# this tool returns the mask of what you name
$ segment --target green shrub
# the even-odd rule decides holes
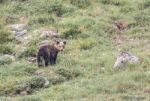
[[[0,0],[0,4],[3,3],[7,2],[9,0]]]
[[[61,68],[62,69],[59,69],[55,72],[60,75],[61,75],[67,79],[68,79],[68,80],[73,78],[73,75],[71,71]]]
[[[125,5],[129,3],[129,0],[99,0],[104,4],[110,4],[118,6],[123,5]]]
[[[62,16],[63,14],[63,5],[62,4],[58,2],[53,2],[55,3],[50,4],[47,8],[48,13],[54,14],[58,16]]]
[[[146,25],[150,25],[149,23],[150,19],[150,16],[147,14],[150,12],[143,12],[143,11],[139,13],[134,16],[134,18],[136,22],[137,25],[145,26]]]
[[[77,7],[74,6],[70,4],[70,6],[68,3],[67,5],[63,5],[63,16],[66,15],[70,15],[70,17],[72,13],[77,10]]]
[[[4,27],[6,23],[4,17],[0,17],[0,30],[3,29],[3,26]],[[3,31],[5,30],[1,30]],[[0,31],[0,32],[1,32],[1,31]]]
[[[21,101],[42,101],[41,98],[32,96],[31,97],[25,96],[27,97],[24,97],[18,100]]]
[[[74,39],[75,38],[76,40],[77,36],[82,32],[77,28],[79,27],[75,26],[70,28],[62,34],[62,37],[66,39]]]
[[[24,67],[24,71],[28,73],[29,74],[34,74],[37,69],[37,68],[30,67],[26,67],[25,69]]]
[[[76,71],[72,71],[62,68],[61,68],[57,70],[56,73],[64,77],[68,80],[74,78],[72,77],[76,77],[80,75],[80,73]]]
[[[32,26],[34,25],[32,24],[37,24],[35,25],[40,24],[54,24],[55,21],[53,17],[49,17],[48,15],[48,17],[45,15],[46,16],[34,17],[31,19],[30,20],[28,24]]]
[[[32,78],[28,83],[28,86],[33,90],[41,88],[44,86],[45,80],[43,77],[36,77]]]
[[[90,0],[70,0],[71,4],[75,5],[81,8],[85,8],[89,6],[91,4]]]
[[[55,15],[60,17],[61,16],[68,13],[73,13],[77,8],[71,5],[67,4],[68,5],[63,5],[62,2],[55,1],[53,2],[47,5],[49,6],[46,7],[46,11],[49,11],[47,12],[51,14],[55,14]]]
[[[150,0],[141,0],[138,4],[138,8],[141,9],[145,9],[150,7]]]
[[[12,39],[13,39],[11,34],[8,30],[4,29],[3,29],[1,30],[0,31],[0,43],[2,44],[3,43],[12,41]]]
[[[0,56],[0,65],[9,64],[13,62],[13,59],[11,57],[7,56]]]
[[[19,58],[28,57],[36,56],[37,51],[36,53],[37,49],[37,47],[36,49],[33,45],[33,47],[29,47],[19,54],[18,58],[19,56]]]
[[[56,77],[52,77],[48,78],[48,79],[50,83],[50,84],[54,85],[59,84],[63,82],[65,82],[65,77],[59,76],[54,76]]]
[[[14,51],[12,47],[13,46],[11,46],[7,43],[8,44],[4,43],[6,44],[1,44],[0,47],[0,53],[5,54],[10,54],[14,53]]]
[[[70,45],[72,46],[68,46],[72,49],[75,49],[86,50],[90,49],[96,45],[96,41],[92,38],[87,38],[85,39],[79,39],[75,41]]]
[[[27,91],[27,85],[23,84],[17,84],[19,85],[15,85],[13,89],[12,93],[16,95],[20,94],[22,91],[26,91],[27,93],[31,93],[29,88]]]

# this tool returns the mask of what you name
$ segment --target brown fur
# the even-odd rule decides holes
[[[49,62],[50,62],[51,65],[56,64],[57,55],[59,52],[64,50],[66,42],[57,42],[51,45],[41,45],[38,51],[37,58],[38,66],[40,66],[41,58],[43,58],[45,62],[45,66],[48,66]]]

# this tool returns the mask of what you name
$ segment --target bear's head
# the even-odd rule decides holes
[[[58,51],[63,51],[65,47],[66,43],[66,41],[57,41],[54,46]]]

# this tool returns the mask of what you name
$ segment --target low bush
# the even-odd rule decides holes
[[[9,64],[13,62],[13,61],[12,57],[8,56],[0,56],[0,65]]]
[[[42,16],[38,17],[34,17],[31,19],[30,20],[28,24],[33,26],[33,24],[37,24],[35,25],[40,24],[54,24],[55,20],[53,17],[49,16]]]
[[[62,76],[56,76],[48,78],[49,81],[51,85],[54,85],[59,84],[63,82],[65,82],[65,78]]]
[[[11,34],[8,30],[4,29],[3,29],[1,30],[0,31],[0,43],[2,44],[6,42],[9,42],[13,40],[13,38]]]
[[[71,4],[72,4],[79,7],[80,8],[84,8],[88,7],[91,3],[91,1],[89,0],[70,0]]]
[[[48,6],[47,9],[48,13],[55,14],[57,16],[62,16],[63,14],[63,5],[61,3],[57,2],[54,2]]]
[[[102,2],[104,4],[110,4],[118,6],[129,4],[129,0],[100,0],[100,2]]]
[[[19,54],[18,58],[31,57],[32,57],[36,56],[37,52],[37,48],[33,46],[34,47],[29,47]]]
[[[76,39],[77,37],[81,32],[78,28],[77,26],[74,26],[70,28],[62,34],[62,37],[66,39]]]
[[[69,5],[62,5],[62,3],[60,2],[55,2],[57,1],[53,2],[47,6],[45,10],[49,13],[52,14],[53,14],[59,17],[62,16],[67,13],[73,13],[76,9],[76,7],[74,7],[71,5],[67,6]]]
[[[138,3],[136,4],[138,4],[138,8],[141,9],[145,9],[150,7],[150,0],[142,0]]]
[[[33,90],[41,88],[44,86],[45,80],[43,77],[35,77],[33,78],[29,81],[27,85]]]
[[[20,101],[42,101],[40,97],[36,97],[32,96],[31,97],[25,96],[27,97],[22,97],[22,98],[18,100]]]
[[[143,11],[141,12],[140,12],[134,16],[134,18],[136,22],[136,24],[141,26],[150,25],[149,23],[150,19],[150,16],[148,15],[149,11]]]
[[[96,45],[96,41],[92,38],[90,38],[82,39],[81,38],[77,40],[72,43],[71,46],[68,46],[72,49],[74,49],[87,50],[92,48]]]
[[[80,74],[81,73],[72,71],[62,68],[61,68],[57,70],[56,73],[66,78],[67,80],[72,79],[75,77],[79,76]]]
[[[7,43],[8,44],[4,43],[6,44],[1,44],[0,47],[0,53],[3,54],[13,54],[14,52],[14,48],[13,50],[12,46]]]

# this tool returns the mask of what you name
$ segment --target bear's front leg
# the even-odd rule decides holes
[[[50,58],[50,64],[53,65],[53,59],[51,55]]]
[[[49,58],[50,57],[46,56],[44,58],[45,63],[45,67],[47,67],[49,63]]]
[[[56,64],[57,57],[54,57],[54,64]]]
[[[55,57],[50,57],[50,64],[53,65],[55,64]]]

